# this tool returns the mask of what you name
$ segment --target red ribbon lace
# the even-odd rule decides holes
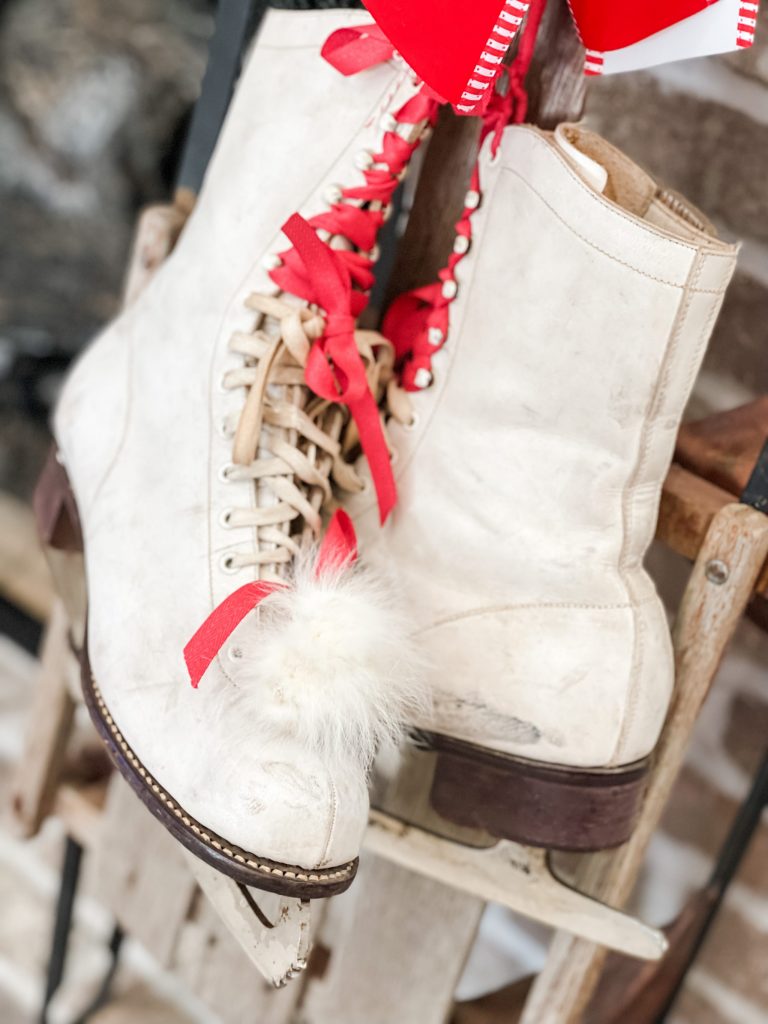
[[[293,247],[280,255],[282,264],[269,275],[281,289],[321,308],[326,316],[323,336],[312,345],[305,370],[305,381],[312,391],[327,400],[346,404],[358,428],[362,449],[369,463],[383,523],[396,501],[396,489],[388,451],[376,402],[368,386],[365,367],[354,340],[355,321],[367,304],[369,291],[373,284],[376,240],[385,218],[384,209],[388,206],[422,134],[415,126],[434,122],[440,103],[423,87],[392,116],[392,127],[384,131],[380,152],[371,154],[371,167],[362,171],[364,184],[340,189],[340,198],[326,211],[306,220],[296,213],[282,228]],[[240,621],[263,600],[286,584],[254,581],[233,592],[210,615],[183,649],[193,688],[197,686],[208,667]],[[350,75],[392,58],[393,48],[375,26],[367,25],[335,31],[324,44],[322,55],[342,73]],[[331,520],[320,549],[316,570],[318,575],[356,560],[355,533],[347,514],[337,511]],[[346,238],[354,250],[334,250],[317,236],[320,230]]]
[[[363,451],[368,461],[376,489],[382,523],[386,518],[396,501],[396,489],[389,456],[376,401],[368,385],[365,366],[355,341],[355,318],[351,313],[353,295],[349,268],[340,253],[321,241],[309,223],[296,213],[283,227],[283,232],[295,246],[291,253],[301,261],[301,277],[292,269],[289,274],[296,277],[287,290],[309,298],[325,312],[326,325],[322,337],[312,345],[305,369],[305,380],[310,389],[324,399],[346,404],[357,426]],[[284,279],[288,275],[275,271]]]
[[[438,281],[398,296],[389,307],[382,324],[382,333],[394,344],[401,384],[405,390],[416,391],[428,386],[432,379],[431,366],[433,356],[446,341],[449,327],[449,309],[457,291],[456,268],[469,250],[472,238],[472,215],[479,204],[482,195],[478,162],[475,162],[467,195],[473,200],[466,205],[456,226],[456,244],[446,266],[438,273]],[[523,123],[527,112],[528,98],[524,83],[532,60],[536,40],[547,0],[533,0],[529,8],[515,59],[507,71],[507,89],[505,93],[495,91],[483,114],[479,146],[492,134],[491,148],[493,155],[497,152],[505,127],[512,123]]]

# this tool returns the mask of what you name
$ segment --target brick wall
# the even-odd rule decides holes
[[[588,99],[587,121],[668,185],[681,191],[713,220],[724,237],[743,241],[738,269],[725,302],[689,411],[695,415],[732,407],[768,390],[768,5],[764,5],[756,46],[749,52],[670,65],[645,72],[593,81]],[[768,743],[768,638],[752,625],[744,624],[717,680],[646,873],[641,902],[658,921],[673,914],[693,888],[708,876],[714,857]],[[766,1024],[768,1020],[768,822],[764,822],[676,1009],[673,1024]],[[651,567],[673,608],[687,571],[680,561],[661,550],[652,552]]]

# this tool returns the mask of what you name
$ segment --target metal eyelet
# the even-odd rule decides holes
[[[392,113],[386,112],[380,119],[379,124],[382,131],[386,133],[392,133],[397,131],[398,123],[396,119]]]
[[[232,522],[231,522],[234,509],[230,508],[226,508],[221,513],[219,517],[219,522],[222,527],[226,529],[232,528]]]
[[[414,384],[417,389],[421,390],[430,386],[433,380],[433,376],[429,369],[422,367],[418,369],[414,375]]]
[[[355,157],[355,164],[358,169],[363,171],[368,170],[373,166],[374,160],[374,155],[372,151],[367,149],[363,149],[358,152]]]
[[[218,427],[218,433],[220,437],[226,440],[230,440],[234,436],[234,432],[231,427],[227,418],[220,420]]]
[[[459,255],[465,255],[469,250],[471,246],[470,238],[464,235],[457,235],[453,247],[453,252]]]
[[[243,657],[243,652],[241,648],[237,646],[230,646],[227,651],[227,656],[230,661],[240,661]]]
[[[395,466],[399,461],[400,457],[400,453],[397,447],[393,446],[390,451],[389,455],[390,459],[390,465]]]
[[[217,475],[219,480],[226,483],[231,482],[232,478],[231,477],[232,470],[235,468],[233,463],[229,462],[220,467]]]
[[[322,196],[327,204],[332,205],[339,203],[343,198],[343,191],[340,185],[332,184],[327,187]]]
[[[219,560],[219,567],[221,571],[229,574],[233,574],[239,571],[239,568],[236,564],[234,554],[223,554]]]
[[[410,420],[402,425],[402,429],[408,432],[412,432],[416,430],[420,422],[420,417],[417,412],[413,412]]]

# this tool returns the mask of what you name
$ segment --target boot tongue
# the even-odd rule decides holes
[[[568,136],[574,133],[574,126],[562,124],[555,129],[554,138],[557,146],[566,157],[573,168],[587,184],[600,194],[604,194],[608,179],[608,172],[603,166],[580,149]]]

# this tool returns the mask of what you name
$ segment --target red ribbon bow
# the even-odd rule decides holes
[[[293,244],[295,253],[301,260],[304,272],[300,275],[287,264],[272,272],[273,279],[288,291],[316,304],[325,311],[326,326],[322,337],[315,342],[310,352],[305,370],[305,382],[320,397],[347,405],[357,426],[363,451],[368,462],[378,499],[381,522],[385,521],[396,501],[396,489],[389,456],[376,402],[368,386],[364,363],[358,351],[354,335],[355,323],[351,310],[358,311],[360,294],[352,291],[350,272],[342,258],[319,238],[311,225],[300,215],[294,214],[283,227],[283,232]]]
[[[193,689],[197,688],[201,679],[227,640],[246,615],[260,604],[269,595],[279,590],[288,589],[286,584],[263,581],[255,581],[238,588],[215,608],[184,648],[184,656]],[[319,550],[314,570],[316,578],[338,571],[353,563],[357,557],[357,547],[354,527],[348,515],[341,510],[337,510],[331,520]]]

